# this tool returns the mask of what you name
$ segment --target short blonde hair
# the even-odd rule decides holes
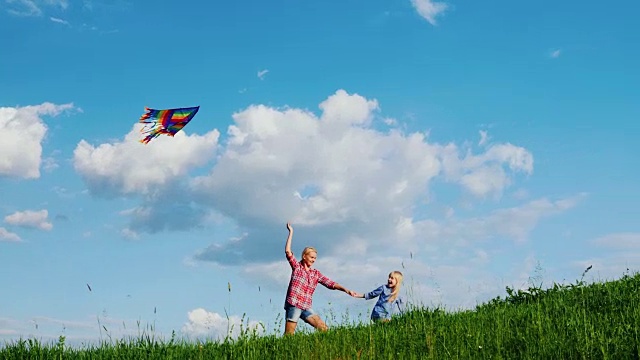
[[[315,252],[317,255],[317,251],[314,247],[308,246],[310,247],[305,247],[302,252],[301,258],[304,259],[304,256],[311,252]]]

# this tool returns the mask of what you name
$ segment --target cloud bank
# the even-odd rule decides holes
[[[47,132],[47,127],[42,116],[57,116],[63,112],[74,108],[73,104],[58,105],[50,103],[44,103],[39,105],[22,107],[0,107],[0,155],[0,176],[28,179],[35,179],[40,177],[40,168],[42,161],[42,143]]]
[[[37,211],[25,210],[27,211],[19,211],[5,217],[4,221],[8,224],[28,228],[34,228],[42,230],[49,231],[53,228],[53,224],[49,221],[48,216],[48,211],[45,209]]]
[[[530,151],[518,145],[493,139],[490,144],[488,132],[481,133],[481,144],[436,143],[429,140],[428,132],[407,132],[382,114],[377,100],[339,90],[319,103],[318,112],[292,107],[277,107],[255,104],[234,113],[224,136],[215,130],[203,135],[180,133],[174,138],[159,138],[145,147],[137,142],[136,127],[120,141],[94,145],[81,141],[75,149],[74,165],[93,195],[106,197],[129,196],[141,198],[141,205],[122,211],[131,221],[122,233],[129,238],[143,238],[142,234],[163,231],[186,230],[207,224],[214,217],[228,219],[237,227],[238,235],[231,238],[215,238],[209,246],[195,251],[194,260],[232,267],[241,266],[242,273],[249,279],[276,287],[289,276],[281,260],[286,221],[292,221],[296,230],[294,248],[312,244],[319,249],[318,266],[329,270],[331,276],[358,284],[369,284],[384,276],[390,269],[403,267],[410,253],[414,270],[471,283],[490,284],[490,272],[476,271],[500,255],[500,244],[526,244],[532,230],[545,218],[563,213],[580,203],[583,194],[557,199],[519,199],[520,203],[507,207],[495,207],[516,181],[533,175],[535,159]],[[520,252],[515,273],[522,274],[532,270],[523,260],[533,255]],[[435,294],[433,284],[415,286],[429,296]],[[454,285],[447,286],[448,300],[460,293]],[[181,222],[166,222],[167,217],[181,213]],[[497,288],[488,285],[476,289],[479,295]],[[474,211],[475,203],[490,207],[486,212]],[[195,319],[189,331],[199,332]],[[462,199],[471,205],[459,206]],[[522,192],[520,187],[509,199]],[[200,314],[214,323],[210,315]],[[474,296],[464,300],[470,304]]]

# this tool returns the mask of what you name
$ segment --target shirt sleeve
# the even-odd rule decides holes
[[[294,269],[299,266],[299,264],[293,253],[291,251],[291,255],[289,255],[285,253],[285,255],[292,269]]]
[[[382,285],[376,289],[364,295],[366,300],[368,300],[377,297],[381,294],[382,294],[384,285]]]
[[[324,286],[329,289],[334,289],[336,282],[335,282],[322,274],[318,270],[318,276],[319,274],[318,281],[318,282]]]

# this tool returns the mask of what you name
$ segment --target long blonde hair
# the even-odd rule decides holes
[[[396,300],[399,294],[403,279],[403,274],[399,271],[392,271],[389,275],[389,277],[393,277],[396,281],[396,284],[392,291],[390,298],[389,297],[388,302],[392,302]]]

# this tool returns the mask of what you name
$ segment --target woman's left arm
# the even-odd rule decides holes
[[[356,293],[352,291],[347,289],[341,285],[337,283],[335,283],[333,287],[334,290],[339,290],[344,292],[350,295],[355,297],[357,295]]]

